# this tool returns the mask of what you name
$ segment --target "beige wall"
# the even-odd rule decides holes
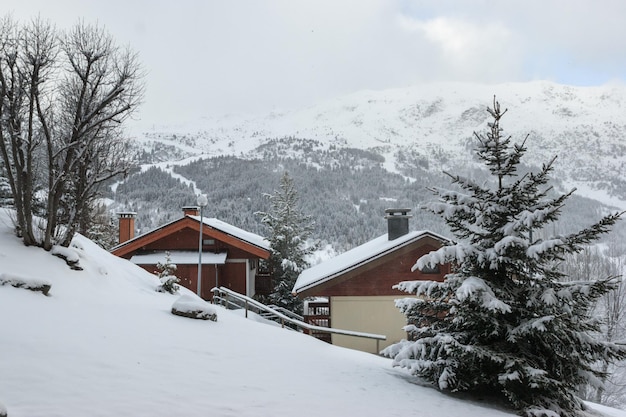
[[[379,350],[407,337],[402,328],[406,325],[406,318],[395,306],[394,300],[403,296],[334,296],[330,298],[331,310],[331,323],[333,328],[387,335],[387,340],[379,341]],[[332,342],[336,345],[378,354],[376,340],[357,337],[332,334]]]

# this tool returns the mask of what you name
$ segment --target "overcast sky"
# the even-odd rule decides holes
[[[224,113],[256,112],[305,106],[326,99],[361,90],[393,88],[435,81],[462,81],[488,83],[513,81],[546,80],[581,86],[625,81],[626,74],[626,1],[617,0],[309,0],[24,0],[2,0],[3,9],[22,22],[39,15],[66,29],[81,19],[102,24],[119,43],[138,51],[147,74],[145,100],[137,116],[144,123],[167,123]]]

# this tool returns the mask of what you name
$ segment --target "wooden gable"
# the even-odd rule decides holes
[[[441,241],[425,235],[419,239],[382,256],[371,259],[326,281],[298,293],[298,297],[321,296],[369,296],[400,295],[405,293],[391,288],[402,281],[417,280],[432,280],[443,281],[444,276],[451,271],[449,265],[440,266],[438,272],[428,273],[418,271],[412,272],[411,269],[419,257],[437,249],[441,246]]]
[[[200,223],[192,218],[185,216],[185,217],[122,244],[112,250],[113,254],[128,259],[137,251],[164,250],[198,250]],[[258,258],[265,259],[269,258],[270,251],[213,228],[207,225],[202,225],[203,240],[213,239],[215,247],[208,245],[203,246],[204,250],[227,250],[230,258]]]

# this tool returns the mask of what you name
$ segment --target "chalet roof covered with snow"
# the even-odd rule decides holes
[[[262,249],[266,251],[270,251],[270,244],[268,240],[261,236],[244,230],[215,218],[208,218],[204,217],[202,220],[203,225],[209,226],[211,228],[236,238],[242,241]],[[123,247],[130,245],[138,240],[142,239],[146,236],[168,227],[176,223],[183,221],[188,218],[200,223],[200,216],[186,215],[185,217],[174,220],[148,232],[137,236],[116,246],[111,249],[112,253]]]
[[[364,244],[343,253],[333,258],[329,259],[303,271],[299,276],[292,291],[296,294],[326,282],[332,279],[371,261],[412,243],[426,236],[445,242],[449,242],[449,239],[435,233],[428,231],[414,231],[393,240],[389,240],[387,233]]]
[[[215,218],[203,218],[203,224],[207,225],[214,229],[218,230],[254,245],[267,250],[270,250],[270,242],[262,236],[244,230]],[[189,215],[190,218],[200,221],[200,216]]]

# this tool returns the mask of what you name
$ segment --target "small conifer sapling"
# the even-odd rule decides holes
[[[176,275],[177,265],[171,262],[171,255],[169,251],[165,251],[165,261],[163,262],[159,261],[157,264],[157,274],[161,283],[161,284],[156,291],[163,292],[167,292],[173,294],[177,292],[179,288],[178,284],[180,279]]]

